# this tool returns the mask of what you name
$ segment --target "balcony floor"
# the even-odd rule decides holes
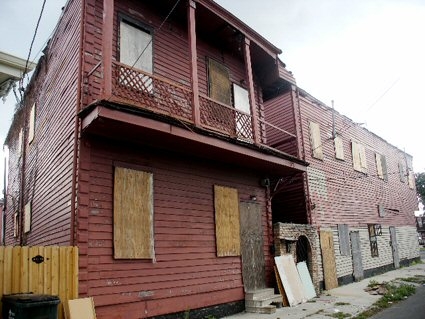
[[[116,140],[125,140],[133,143],[147,145],[158,148],[180,152],[229,164],[235,164],[267,173],[285,175],[306,170],[308,164],[292,156],[266,147],[258,146],[202,129],[175,119],[138,109],[107,102],[99,102],[88,107],[81,112],[83,134],[91,134],[103,136]]]

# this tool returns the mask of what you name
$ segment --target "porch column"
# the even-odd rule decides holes
[[[250,40],[245,37],[244,53],[244,57],[246,70],[246,75],[248,82],[249,99],[252,119],[252,127],[253,131],[254,143],[258,145],[260,142],[260,136],[259,132],[257,108],[255,101],[255,96],[253,79],[252,68],[250,48]]]
[[[195,16],[196,6],[196,2],[192,0],[189,0],[188,11],[188,36],[189,46],[190,66],[191,76],[192,98],[192,115],[195,126],[200,126],[200,115],[199,92],[198,74],[197,61],[197,56],[196,33],[196,25]]]
[[[102,55],[103,77],[103,98],[107,99],[111,96],[112,92],[112,49],[113,33],[114,11],[114,0],[103,0],[103,26],[102,49]]]

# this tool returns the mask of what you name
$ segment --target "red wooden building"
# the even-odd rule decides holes
[[[345,234],[367,226],[354,223],[365,214],[376,214],[368,223],[378,225],[377,205],[382,204],[385,212],[399,209],[398,218],[382,217],[388,225],[401,226],[412,207],[413,190],[400,184],[398,190],[406,195],[400,205],[391,197],[394,175],[386,185],[371,179],[375,174],[364,175],[363,184],[354,184],[340,196],[341,191],[325,183],[341,171],[350,171],[350,175],[367,173],[354,171],[348,141],[344,139],[345,159],[331,160],[331,144],[317,138],[317,123],[329,130],[329,109],[298,88],[292,75],[278,58],[281,51],[224,9],[211,0],[159,1],[69,0],[63,10],[63,14],[26,91],[25,105],[17,111],[6,142],[10,150],[9,176],[6,218],[6,245],[75,245],[79,247],[79,296],[94,296],[98,318],[134,318],[155,317],[191,311],[191,316],[210,314],[218,316],[244,310],[245,292],[274,285],[273,255],[290,251],[300,260],[307,260],[317,288],[324,279],[318,228],[337,229],[337,224],[344,224]],[[374,135],[356,126],[357,137],[384,155],[399,151]],[[379,201],[362,191],[363,207],[353,193],[370,183],[374,190],[386,189]],[[352,274],[351,257],[344,255],[346,267],[335,274],[343,282]],[[375,257],[364,269],[379,269],[390,263]],[[343,132],[347,120],[338,114],[337,125]],[[413,245],[403,260],[409,261],[416,258]],[[324,155],[322,159],[315,158],[320,144]],[[367,153],[368,167],[372,166],[372,154]],[[335,252],[339,247],[339,238],[334,236]],[[410,218],[403,236],[410,234]],[[359,206],[363,213],[350,215]]]
[[[281,51],[213,1],[148,1],[70,0],[64,8],[62,17],[26,92],[25,105],[17,112],[7,140],[10,151],[9,195],[16,200],[8,204],[6,224],[6,245],[77,245],[79,249],[79,296],[93,296],[99,318],[139,318],[206,309],[217,315],[244,310],[244,291],[273,286],[273,239],[270,182],[305,172],[307,164],[294,152],[287,151],[298,142],[291,123],[279,123],[268,119],[263,101],[275,90],[290,90],[295,81],[277,57]]]

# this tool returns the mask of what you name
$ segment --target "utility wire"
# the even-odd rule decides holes
[[[26,60],[24,71],[24,75],[27,73],[28,68],[28,64],[30,59],[32,48],[37,34],[39,25],[41,20],[44,9],[46,2],[46,0],[44,0],[42,6],[37,22],[33,37],[31,43],[29,50],[28,56]],[[21,78],[20,84],[20,88],[23,89],[23,82],[24,76]],[[22,92],[21,94],[21,102],[22,100]]]

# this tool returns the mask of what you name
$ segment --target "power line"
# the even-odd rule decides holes
[[[37,22],[33,37],[31,43],[29,50],[28,56],[26,60],[25,66],[23,74],[25,75],[26,74],[28,69],[28,65],[30,58],[33,45],[38,31],[38,29],[42,16],[46,2],[46,0],[44,0],[42,6]],[[22,77],[20,83],[20,88],[22,88],[23,84],[23,78],[25,77]],[[22,98],[21,96],[21,100],[22,102]]]

